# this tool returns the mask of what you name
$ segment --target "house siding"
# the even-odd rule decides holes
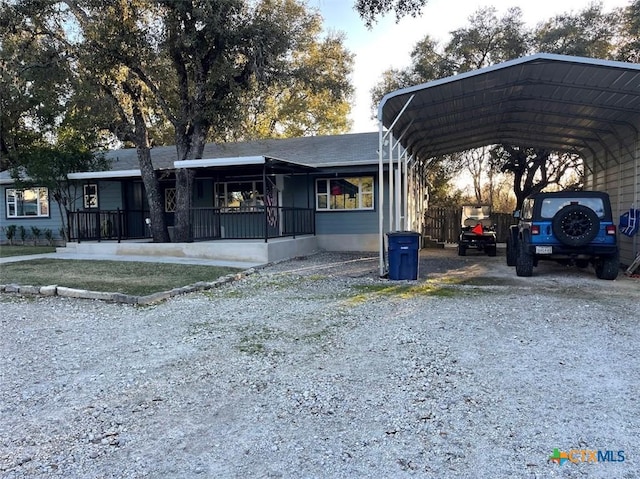
[[[379,190],[377,175],[369,172],[362,172],[358,174],[351,171],[341,171],[337,170],[332,173],[308,176],[308,182],[298,180],[293,183],[292,188],[296,206],[314,208],[316,220],[316,234],[321,235],[347,235],[377,233],[378,227],[377,197]],[[344,177],[347,176],[374,176],[374,208],[370,210],[325,211],[316,209],[316,180],[334,177]]]

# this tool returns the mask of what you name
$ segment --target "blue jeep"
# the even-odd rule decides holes
[[[613,280],[617,277],[619,269],[619,255],[616,233],[617,229],[613,222],[609,197],[607,193],[588,191],[566,191],[533,194],[525,199],[521,210],[514,212],[519,224],[511,226],[507,242],[507,264],[516,267],[517,276],[531,276],[539,260],[554,260],[564,264],[586,267],[592,264],[599,279]]]

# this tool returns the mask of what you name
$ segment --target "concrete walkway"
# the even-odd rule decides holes
[[[95,260],[118,261],[150,262],[155,263],[168,263],[189,265],[212,266],[230,267],[242,269],[247,269],[263,265],[257,263],[245,262],[225,261],[188,257],[150,256],[116,255],[83,254],[73,253],[46,253],[42,254],[4,257],[0,258],[0,265],[2,264],[46,258],[72,260]]]

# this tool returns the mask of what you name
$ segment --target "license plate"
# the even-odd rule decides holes
[[[552,254],[552,247],[550,246],[536,246],[536,254]]]

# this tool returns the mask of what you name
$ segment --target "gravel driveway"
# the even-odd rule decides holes
[[[180,297],[148,308],[73,299],[0,296],[2,364],[0,372],[0,475],[4,478],[313,478],[369,477],[382,478],[640,478],[640,359],[640,281],[621,276],[614,282],[597,280],[592,271],[541,264],[532,278],[518,278],[502,257],[456,256],[452,249],[423,251],[418,282],[388,282],[377,278],[377,258],[364,254],[323,254],[273,265],[217,290]],[[555,464],[548,460],[556,448],[586,462]],[[597,449],[603,459],[596,463],[585,460]]]

